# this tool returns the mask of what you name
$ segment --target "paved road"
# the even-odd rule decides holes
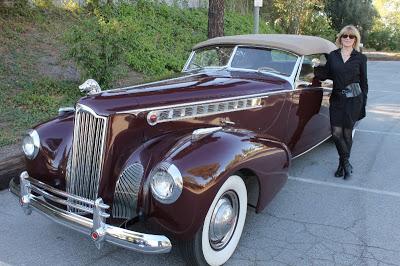
[[[327,142],[293,162],[288,183],[262,214],[254,214],[250,208],[241,242],[234,255],[226,265],[400,265],[400,167],[398,163],[400,154],[400,62],[369,62],[370,88],[367,117],[362,123],[356,133],[352,161],[355,168],[353,180],[345,181],[332,177],[338,159],[332,142]],[[183,261],[176,249],[166,255],[143,255],[108,245],[99,252],[88,238],[68,229],[57,225],[37,214],[27,217],[19,210],[17,200],[6,191],[1,191],[0,196],[0,265],[19,265],[23,264],[46,265],[100,265],[119,264],[142,265],[182,265]]]

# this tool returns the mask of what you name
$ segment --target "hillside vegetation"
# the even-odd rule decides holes
[[[40,122],[56,116],[59,106],[72,106],[81,95],[77,86],[87,78],[96,78],[105,89],[140,82],[144,80],[159,78],[181,70],[192,46],[196,43],[207,39],[207,9],[184,9],[142,1],[138,1],[134,4],[124,4],[112,7],[107,6],[92,10],[74,9],[70,11],[49,6],[41,7],[18,6],[11,8],[0,8],[0,146],[16,143],[27,129]],[[252,17],[228,12],[225,16],[225,35],[252,33]],[[273,32],[264,25],[260,25],[261,33]]]

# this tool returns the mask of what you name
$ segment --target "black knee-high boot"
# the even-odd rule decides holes
[[[352,168],[349,162],[349,158],[350,154],[348,145],[345,140],[343,132],[343,128],[339,127],[332,127],[332,136],[336,147],[340,158],[339,161],[339,165],[337,171],[335,172],[335,176],[339,177],[344,176],[345,179],[351,178]]]
[[[334,175],[336,176],[334,177],[343,177],[344,175],[344,168],[343,168],[341,160],[339,158],[339,162],[337,170],[336,170]]]
[[[352,128],[344,128],[343,131],[344,140],[347,145],[348,156],[346,161],[344,163],[344,167],[343,165],[344,171],[344,179],[346,179],[350,178],[353,171],[353,168],[349,161],[351,149],[352,147]]]

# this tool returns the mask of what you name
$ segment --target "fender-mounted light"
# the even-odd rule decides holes
[[[149,121],[150,123],[154,123],[157,122],[157,115],[154,113],[149,116]]]
[[[160,202],[166,204],[170,204],[174,202],[178,199],[182,192],[183,183],[181,173],[175,165],[166,162],[162,162],[154,168],[151,172],[150,176],[150,180],[152,195]]]
[[[40,139],[38,134],[36,130],[32,130],[32,129],[27,132],[23,139],[22,148],[24,153],[27,158],[32,160],[33,159],[36,157],[39,151],[40,145]]]

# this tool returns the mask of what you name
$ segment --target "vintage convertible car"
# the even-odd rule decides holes
[[[262,211],[286,182],[291,160],[330,138],[328,99],[331,93],[331,81],[320,82],[314,74],[316,68],[325,65],[327,54],[336,48],[333,43],[317,37],[293,35],[242,35],[214,38],[196,45],[182,71],[178,77],[137,86],[102,91],[95,81],[89,80],[79,87],[88,94],[79,100],[74,108],[60,108],[58,117],[35,127],[28,132],[23,141],[23,149],[26,156],[26,171],[10,182],[10,190],[19,197],[23,209],[28,214],[34,209],[55,221],[90,236],[98,248],[106,242],[140,252],[151,253],[163,253],[171,251],[172,243],[180,247],[188,263],[218,265],[225,263],[232,255],[239,241],[245,222],[248,206],[258,212]]]

